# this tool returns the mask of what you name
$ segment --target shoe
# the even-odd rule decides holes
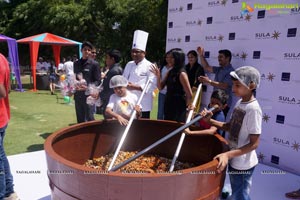
[[[300,199],[300,188],[299,190],[293,191],[285,194],[285,195],[287,198],[296,199]]]
[[[18,193],[14,192],[12,193],[7,197],[6,197],[2,200],[20,200],[20,199],[17,194]]]

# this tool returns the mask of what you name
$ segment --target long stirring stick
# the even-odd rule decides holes
[[[133,121],[136,115],[136,111],[135,109],[132,113],[132,114],[129,121],[123,134],[119,143],[116,151],[109,166],[108,171],[110,171],[113,166],[116,159],[123,144],[130,128]],[[149,77],[148,79],[140,97],[137,103],[137,105],[140,105],[141,102],[143,97],[146,92],[150,82],[150,81]]]
[[[154,143],[144,149],[128,159],[112,168],[110,171],[115,171],[121,168],[127,164],[131,162],[149,151],[155,147],[162,143],[168,139],[181,132],[186,128],[190,126],[202,118],[204,117],[200,115],[194,118],[188,123],[187,123],[175,130],[170,133]],[[207,111],[211,112],[215,111],[214,110],[218,108],[218,107],[216,104],[215,106],[211,108]]]
[[[176,150],[169,170],[171,173],[174,169],[174,166],[179,154],[183,143],[185,138],[185,133],[182,133]],[[202,86],[202,82],[198,87],[193,101],[192,104],[194,106],[195,106],[199,97]],[[186,120],[186,123],[189,123],[193,115],[193,110],[190,110],[188,116]]]

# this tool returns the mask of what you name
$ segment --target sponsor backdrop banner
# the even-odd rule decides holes
[[[197,46],[204,46],[205,55],[210,65],[218,67],[218,49],[230,49],[233,55],[232,64],[234,68],[246,65],[251,65],[257,68],[261,74],[261,85],[257,92],[257,98],[262,108],[263,114],[263,130],[259,147],[257,151],[260,162],[275,167],[300,175],[300,164],[299,160],[300,152],[300,94],[299,90],[300,86],[300,0],[294,0],[275,1],[259,0],[255,1],[227,0],[169,0],[166,50],[173,48],[182,48],[186,54],[190,50],[196,50]],[[209,85],[202,98],[202,107],[207,106],[213,88]],[[207,74],[212,78],[213,74]]]

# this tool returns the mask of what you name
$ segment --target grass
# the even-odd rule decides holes
[[[11,113],[11,118],[6,133],[4,144],[7,155],[12,155],[27,152],[42,150],[45,139],[55,131],[73,124],[76,123],[76,118],[74,105],[74,101],[71,99],[71,104],[64,102],[63,96],[58,92],[54,95],[50,95],[50,91],[42,90],[35,92],[28,90],[24,92],[13,91],[9,94]],[[157,98],[155,98],[153,109],[151,113],[151,119],[156,119],[157,109]],[[95,114],[96,121],[103,119],[102,115]],[[22,86],[30,87],[30,84],[26,83],[27,79],[23,77],[25,84]]]

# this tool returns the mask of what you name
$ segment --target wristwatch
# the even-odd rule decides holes
[[[209,84],[213,83],[212,82],[211,78],[210,80],[209,78]]]

